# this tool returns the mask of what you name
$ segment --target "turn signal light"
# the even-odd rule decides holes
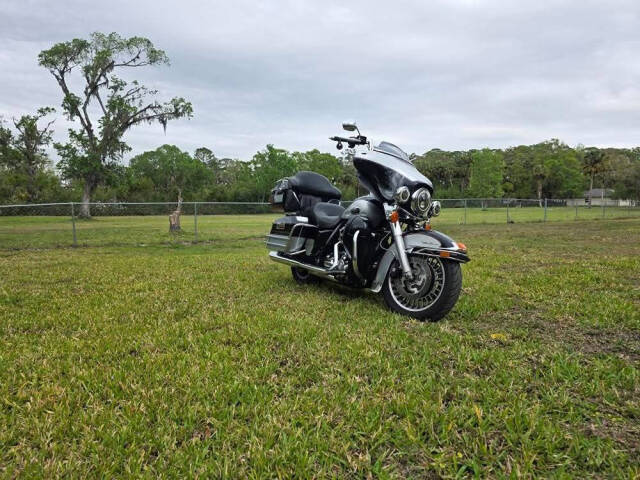
[[[425,224],[424,228],[428,231],[432,229],[431,225],[429,224]]]
[[[467,248],[465,244],[458,242],[458,246],[459,250],[463,251],[464,252],[468,251],[467,250]]]
[[[390,214],[389,218],[390,222],[394,223],[398,222],[399,218],[399,215],[396,209]]]
[[[450,252],[448,251],[441,251],[439,254],[440,257],[446,258],[450,257]]]

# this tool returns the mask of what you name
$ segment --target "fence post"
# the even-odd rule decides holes
[[[509,210],[509,200],[507,200],[506,211],[506,217],[507,223],[510,223]]]
[[[543,222],[546,222],[547,220],[547,198],[545,198],[544,201],[544,217]]]
[[[467,223],[467,200],[465,197],[464,202],[464,225],[468,224]]]
[[[197,202],[195,202],[194,205],[194,242],[197,243],[198,243],[198,232],[197,213]]]
[[[578,206],[576,202],[575,209],[575,220],[579,219],[578,218]]]
[[[77,247],[77,239],[76,230],[75,217],[74,204],[75,203],[71,202],[71,213],[72,225],[73,241],[72,245],[73,247]]]
[[[604,193],[604,189],[603,187],[601,194],[602,215],[603,220],[605,217],[605,206]]]

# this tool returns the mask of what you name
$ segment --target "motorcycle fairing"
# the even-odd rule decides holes
[[[361,182],[379,201],[392,202],[394,193],[401,186],[408,186],[412,191],[420,187],[427,187],[433,193],[433,186],[431,181],[417,170],[411,162],[378,148],[371,151],[360,152],[354,156],[353,163],[358,172],[358,176]]]

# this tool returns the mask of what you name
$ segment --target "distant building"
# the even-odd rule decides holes
[[[611,198],[614,192],[613,189],[594,188],[583,193],[583,198],[569,199],[566,201],[568,206],[589,206],[589,199],[591,199],[591,206],[630,206],[630,200],[620,200]]]

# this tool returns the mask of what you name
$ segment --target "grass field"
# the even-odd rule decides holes
[[[103,246],[150,245],[191,243],[196,240],[194,215],[181,216],[182,233],[176,236],[168,233],[168,215],[138,215],[96,216],[90,221],[76,220],[76,243],[81,246]],[[0,216],[0,249],[49,248],[65,247],[73,244],[72,223],[68,206],[39,207],[42,216]],[[441,216],[433,219],[433,225],[437,228],[455,225],[524,223],[543,223],[545,216],[544,209],[538,207],[516,208],[489,208],[483,209],[479,208],[443,208]],[[199,215],[197,219],[197,241],[207,243],[227,241],[230,233],[237,234],[241,239],[249,236],[263,235],[267,230],[256,230],[256,222],[262,224],[282,215],[274,213],[259,215]],[[547,222],[640,218],[640,207],[607,207],[603,210],[599,207],[550,207],[546,211]],[[69,216],[61,215],[68,210]]]
[[[443,230],[467,244],[473,261],[464,266],[464,289],[456,309],[440,323],[420,323],[388,312],[380,297],[327,284],[305,288],[294,284],[286,267],[269,262],[262,240],[272,216],[206,217],[201,232],[203,244],[166,240],[166,220],[130,233],[137,245],[31,249],[33,224],[53,237],[64,224],[66,243],[69,224],[60,219],[1,219],[0,254],[0,472],[1,477],[232,477],[236,478],[315,477],[452,478],[470,476],[637,478],[640,474],[640,219],[458,226],[442,217]],[[107,218],[78,224],[79,243],[90,245],[126,243],[116,236],[108,241],[99,237],[118,230]]]

